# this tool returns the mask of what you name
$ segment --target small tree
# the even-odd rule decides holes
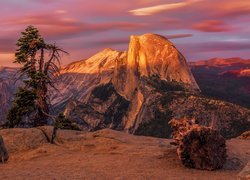
[[[59,71],[60,61],[61,58],[60,53],[67,53],[60,48],[53,44],[47,44],[39,33],[38,29],[32,26],[28,26],[23,33],[21,31],[21,36],[18,40],[16,44],[18,48],[15,53],[15,61],[13,62],[23,65],[18,73],[16,78],[25,77],[23,82],[24,86],[18,89],[13,102],[13,105],[8,114],[7,119],[7,127],[14,127],[20,124],[25,117],[29,116],[30,120],[33,121],[33,126],[37,126],[47,124],[47,120],[50,112],[48,92],[48,88],[51,87],[55,88],[54,83],[54,78],[58,75]]]

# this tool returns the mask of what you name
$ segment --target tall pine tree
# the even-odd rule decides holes
[[[32,26],[28,26],[23,33],[21,31],[21,36],[18,40],[16,44],[18,48],[15,53],[15,59],[14,63],[18,63],[22,66],[18,74],[18,78],[24,77],[24,86],[19,88],[15,96],[12,107],[9,111],[7,118],[7,126],[10,127],[23,126],[27,120],[32,123],[27,126],[38,126],[47,124],[47,120],[50,115],[50,107],[49,103],[48,90],[49,86],[55,88],[54,83],[54,78],[58,75],[59,71],[60,61],[61,58],[60,53],[67,53],[60,48],[53,44],[47,44],[43,38],[40,34],[38,29]]]

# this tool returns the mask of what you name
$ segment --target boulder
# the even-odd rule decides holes
[[[23,151],[33,149],[39,147],[41,144],[48,143],[48,141],[46,137],[43,132],[39,129],[35,128],[23,129],[25,128],[16,128],[12,129],[6,129],[0,130],[0,136],[2,136],[5,142],[6,148],[9,153],[11,153],[19,151]]]

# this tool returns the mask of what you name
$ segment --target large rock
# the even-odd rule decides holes
[[[23,151],[33,149],[39,147],[41,144],[48,143],[47,139],[43,132],[40,130],[36,128],[25,129],[21,128],[18,128],[14,129],[6,129],[0,130],[0,136],[4,137],[3,138],[8,152],[11,153],[19,151]]]

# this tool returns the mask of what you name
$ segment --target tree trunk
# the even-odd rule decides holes
[[[49,112],[49,106],[47,102],[47,88],[45,84],[42,83],[44,82],[40,82],[38,88],[37,93],[38,97],[37,102],[38,110],[37,119],[35,119],[35,126],[38,126],[47,125],[47,121]]]
[[[177,149],[177,153],[179,158],[186,167],[198,169],[209,170],[213,170],[222,168],[226,160],[227,155],[226,154],[226,148],[225,139],[215,130],[209,127],[201,126],[195,123],[195,121],[184,118],[185,119],[175,119],[170,121],[169,123],[173,130],[173,134],[172,135],[175,140],[177,145],[178,145]]]

